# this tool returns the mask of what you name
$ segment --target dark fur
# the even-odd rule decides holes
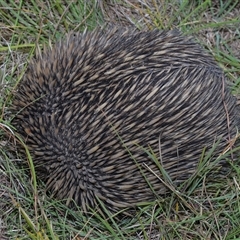
[[[59,42],[51,49],[45,51],[30,63],[27,71],[19,86],[14,102],[16,116],[13,123],[26,142],[33,157],[38,176],[47,183],[47,187],[56,197],[68,199],[67,204],[72,199],[87,212],[87,206],[94,207],[97,203],[96,196],[104,202],[111,209],[134,206],[139,202],[153,200],[155,197],[145,178],[150,182],[156,194],[163,194],[167,190],[153,172],[162,177],[159,169],[142,148],[151,148],[175,183],[180,183],[194,173],[204,147],[210,148],[217,140],[221,139],[215,153],[219,155],[236,135],[236,126],[235,99],[230,93],[226,86],[223,72],[216,64],[214,60],[196,44],[176,31],[155,31],[143,32],[111,29],[105,31],[100,29],[90,33],[68,35],[66,39]],[[141,174],[139,168],[143,169]]]

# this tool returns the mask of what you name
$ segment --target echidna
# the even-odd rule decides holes
[[[153,200],[158,195],[165,193],[166,189],[160,180],[162,172],[146,150],[155,154],[162,166],[176,184],[180,183],[193,174],[195,170],[204,148],[209,149],[219,140],[215,153],[220,154],[235,136],[237,123],[236,102],[226,85],[224,74],[212,58],[197,44],[177,31],[132,31],[132,29],[118,29],[113,28],[105,30],[100,29],[90,32],[69,34],[65,40],[61,40],[51,49],[46,50],[31,61],[24,77],[19,86],[13,104],[16,115],[13,122],[31,152],[39,178],[45,181],[49,191],[58,198],[67,200],[67,204],[72,204],[72,199],[85,211],[98,205],[98,197],[110,209],[116,210],[125,207],[131,207],[141,202]]]

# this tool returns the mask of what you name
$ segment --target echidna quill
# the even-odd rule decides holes
[[[90,32],[69,34],[64,40],[60,40],[52,49],[45,50],[31,62],[18,88],[13,104],[16,115],[13,123],[25,141],[32,155],[38,177],[46,182],[47,189],[59,199],[66,199],[68,205],[75,201],[84,211],[97,206],[99,198],[109,209],[116,210],[126,207],[132,207],[141,202],[154,200],[155,194],[160,195],[166,192],[166,188],[160,180],[161,171],[144,149],[151,149],[174,183],[180,183],[193,174],[195,170],[204,148],[209,149],[219,140],[215,153],[219,155],[236,135],[236,127],[238,120],[236,110],[236,102],[226,85],[226,81],[223,72],[209,55],[197,44],[190,39],[183,36],[177,31],[161,31],[157,30],[140,32],[126,29],[113,29],[97,30]]]

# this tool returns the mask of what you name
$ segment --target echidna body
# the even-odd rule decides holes
[[[27,146],[32,154],[38,176],[46,182],[48,190],[61,199],[66,199],[68,204],[73,200],[85,211],[90,207],[95,207],[98,203],[97,197],[104,202],[109,209],[116,210],[123,207],[131,207],[141,202],[153,200],[158,195],[165,193],[166,189],[160,180],[161,172],[146,150],[155,154],[160,163],[175,183],[181,183],[195,171],[203,149],[212,147],[215,142],[220,141],[215,153],[220,154],[236,134],[237,113],[236,115],[235,99],[227,88],[223,72],[209,55],[204,52],[201,47],[190,39],[184,37],[177,31],[151,31],[141,32],[124,29],[112,29],[108,30],[96,30],[90,33],[70,34],[65,39],[60,41],[51,49],[46,50],[31,62],[16,94],[14,102],[16,116],[13,123],[26,141]]]

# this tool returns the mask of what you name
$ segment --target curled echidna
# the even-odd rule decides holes
[[[30,63],[27,71],[20,84],[13,103],[16,114],[13,123],[25,141],[32,155],[38,176],[46,182],[48,190],[61,199],[66,199],[68,204],[73,200],[86,212],[89,207],[95,207],[98,203],[97,197],[104,202],[109,209],[133,206],[139,202],[153,200],[155,194],[161,194],[167,191],[157,176],[161,177],[161,171],[144,149],[151,149],[155,154],[166,171],[175,183],[180,183],[193,174],[204,147],[209,148],[219,141],[215,154],[221,153],[236,134],[236,114],[235,99],[227,88],[222,70],[217,66],[213,59],[191,40],[183,36],[177,31],[149,31],[141,32],[124,29],[112,29],[108,30],[96,30],[90,33],[68,35],[65,40],[59,41],[52,49],[46,50]]]

